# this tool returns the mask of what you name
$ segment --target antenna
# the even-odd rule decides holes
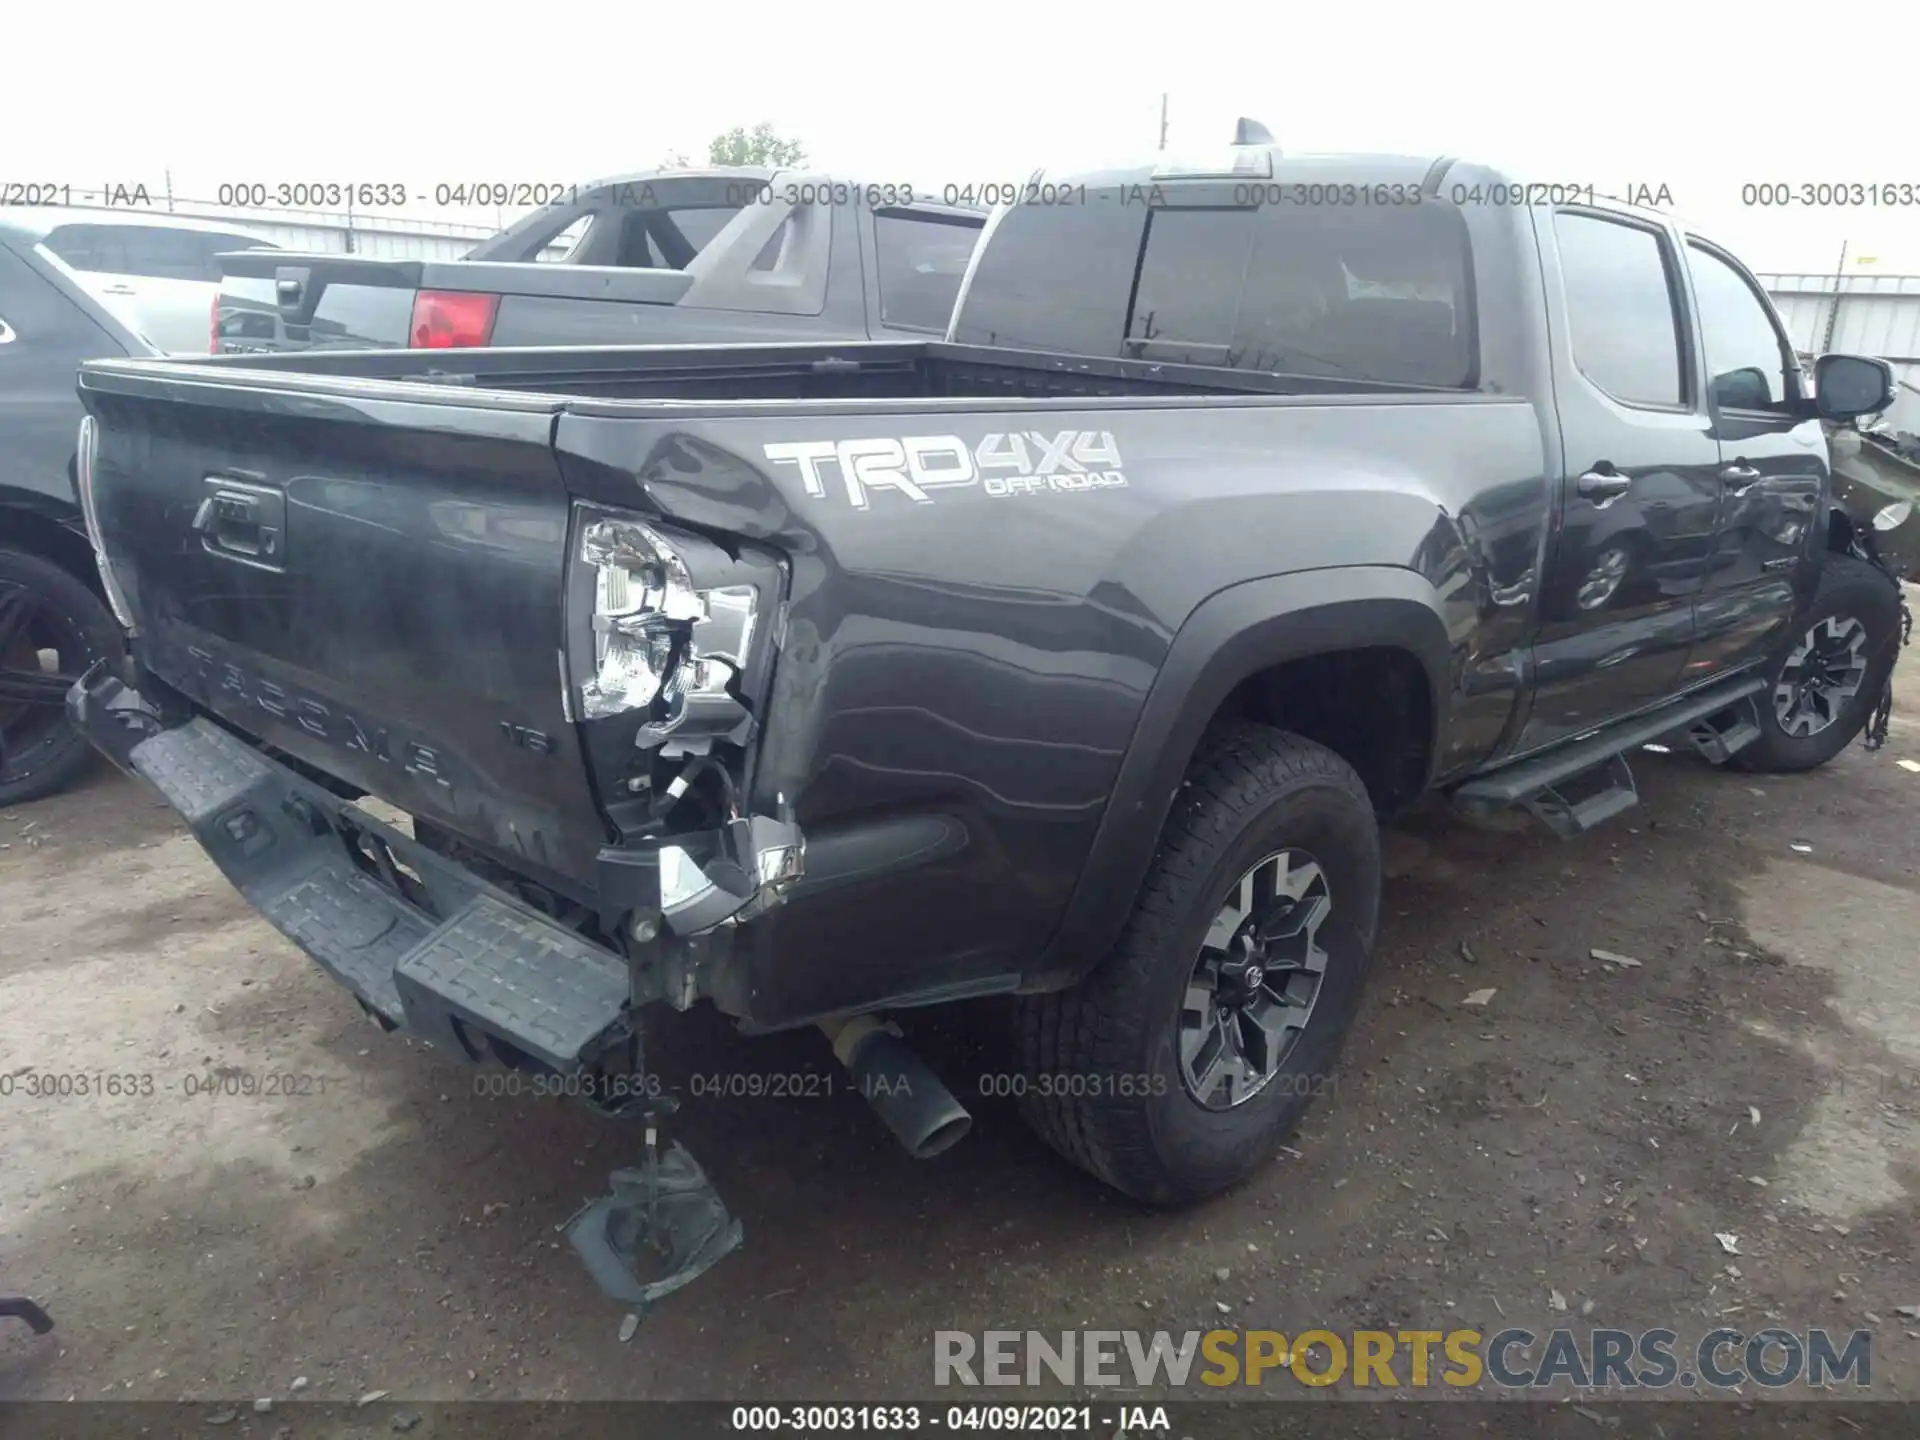
[[[1259,122],[1244,116],[1238,119],[1233,144],[1238,145],[1272,145],[1276,143],[1267,128]]]

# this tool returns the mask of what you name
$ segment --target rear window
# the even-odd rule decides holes
[[[957,294],[982,226],[979,222],[950,222],[921,215],[876,213],[874,222],[877,254],[877,280],[883,326],[945,333]]]
[[[220,253],[255,248],[279,248],[248,236],[229,232],[155,226],[78,223],[55,227],[45,238],[44,245],[76,271],[218,283],[222,275],[214,257]]]
[[[1228,209],[1156,209],[1148,220],[1140,277],[1128,324],[1127,353],[1141,358],[1226,366],[1235,369],[1445,387],[1468,387],[1474,383],[1471,294],[1464,227],[1455,211],[1438,205],[1359,208],[1329,205]]]
[[[1464,222],[1452,208],[1436,204],[1393,206],[1146,207],[1109,203],[1016,209],[1002,217],[983,255],[954,335],[962,340],[1082,354],[1218,366],[1262,372],[1468,389],[1477,382],[1470,259]]]
[[[964,304],[954,318],[953,339],[963,343],[1106,357],[1121,355],[1145,212],[1143,207],[1122,205],[1095,192],[1082,205],[1018,205],[999,211],[990,223]]]

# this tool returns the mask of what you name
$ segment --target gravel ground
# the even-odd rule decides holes
[[[917,1022],[913,1033],[977,1117],[966,1143],[929,1163],[905,1158],[856,1098],[687,1100],[672,1124],[745,1223],[745,1247],[647,1318],[632,1341],[553,1229],[637,1152],[637,1135],[560,1102],[479,1094],[470,1071],[371,1027],[348,998],[239,900],[169,813],[134,783],[103,770],[73,794],[0,814],[0,1075],[85,1071],[155,1076],[155,1094],[0,1100],[0,1283],[42,1299],[59,1325],[44,1339],[0,1321],[0,1397],[230,1400],[258,1396],[348,1400],[376,1389],[414,1400],[538,1398],[928,1398],[935,1329],[1193,1328],[1666,1326],[1695,1335],[1719,1323],[1872,1330],[1874,1397],[1920,1398],[1920,1287],[1914,1208],[1920,1177],[1920,772],[1920,661],[1909,660],[1891,744],[1799,778],[1722,774],[1679,754],[1636,759],[1645,804],[1608,828],[1566,844],[1527,824],[1471,825],[1435,807],[1391,835],[1386,935],[1342,1075],[1275,1163],[1237,1191],[1184,1214],[1143,1212],[1051,1157],[980,1084],[1000,1063],[998,1015],[988,1008]],[[705,1008],[656,1027],[656,1058],[668,1074],[835,1072],[815,1033],[746,1042]],[[188,1097],[187,1077],[306,1076],[294,1095]],[[1602,964],[1594,946],[1641,962]]]

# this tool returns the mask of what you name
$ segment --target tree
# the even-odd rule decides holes
[[[709,149],[709,163],[718,166],[755,166],[790,167],[804,164],[807,158],[803,144],[796,140],[785,140],[776,135],[770,122],[762,121],[751,130],[738,126],[714,138]]]

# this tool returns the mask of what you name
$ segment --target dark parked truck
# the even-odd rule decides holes
[[[93,750],[69,721],[64,702],[74,680],[96,659],[120,650],[121,634],[103,596],[74,488],[75,430],[83,412],[74,392],[74,373],[80,361],[101,356],[150,356],[159,352],[106,309],[50,247],[43,226],[16,224],[0,209],[0,808],[39,798],[73,782],[93,760]]]
[[[945,341],[374,354],[86,365],[83,474],[97,539],[136,646],[130,673],[97,666],[70,701],[96,743],[158,786],[240,890],[374,1014],[463,1058],[576,1077],[607,1104],[650,1093],[640,1036],[648,1015],[709,1000],[751,1032],[821,1024],[895,1131],[922,1153],[955,1138],[966,1118],[882,1016],[969,997],[1013,997],[1027,1112],[1054,1147],[1115,1187],[1160,1204],[1216,1192],[1270,1156],[1330,1068],[1353,1017],[1379,923],[1380,820],[1435,789],[1470,807],[1521,804],[1573,835],[1633,802],[1626,755],[1659,738],[1745,769],[1807,770],[1859,735],[1896,659],[1900,592],[1830,494],[1822,423],[1882,409],[1893,384],[1883,361],[1824,356],[1814,402],[1766,296],[1731,255],[1666,218],[1580,194],[1541,196],[1465,163],[1399,158],[1295,158],[1242,146],[1222,168],[1044,176],[988,222]],[[366,792],[412,816],[412,838],[351,803]]]
[[[334,254],[222,254],[223,281],[212,318],[211,353],[262,353],[327,348],[595,345],[936,336],[945,332],[968,258],[987,215],[984,207],[921,195],[905,184],[865,184],[800,172],[744,168],[647,173],[557,188],[561,195],[456,261],[386,260]]]

